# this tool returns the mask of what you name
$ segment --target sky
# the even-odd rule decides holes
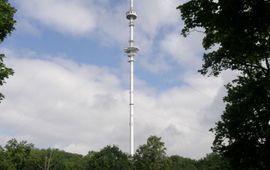
[[[4,145],[9,139],[14,138],[34,143],[36,148],[57,148],[74,153],[86,154],[91,150],[97,151],[106,146],[114,144],[125,152],[129,153],[129,62],[124,50],[128,45],[128,21],[125,17],[125,13],[129,8],[129,0],[10,0],[11,4],[17,9],[16,18],[16,29],[0,46],[0,52],[6,54],[5,63],[15,71],[14,76],[10,77],[0,89],[6,98],[0,103],[0,145]],[[144,144],[149,136],[154,135],[161,137],[166,146],[168,155],[176,154],[195,159],[201,158],[210,153],[214,135],[208,130],[215,126],[215,122],[219,120],[224,108],[223,97],[226,93],[224,86],[234,76],[229,72],[224,73],[217,77],[209,77],[200,75],[197,71],[201,67],[204,50],[201,45],[203,34],[194,32],[187,39],[180,35],[183,24],[180,14],[176,7],[185,0],[135,0],[135,9],[138,15],[135,25],[135,43],[140,49],[135,62],[135,150],[140,145]]]

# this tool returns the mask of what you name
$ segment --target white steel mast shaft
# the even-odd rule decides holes
[[[130,8],[133,9],[133,0],[130,0]]]
[[[130,9],[126,14],[126,16],[129,21],[129,25],[130,29],[129,34],[130,32],[129,43],[129,47],[124,51],[127,53],[129,60],[128,60],[130,64],[130,124],[130,153],[132,157],[134,154],[134,58],[137,52],[138,52],[138,47],[137,49],[134,45],[134,21],[136,20],[137,16],[137,15],[133,8],[133,0],[130,0]]]
[[[133,78],[134,74],[134,59],[132,62],[130,59],[130,153],[133,157],[134,153],[134,76]]]

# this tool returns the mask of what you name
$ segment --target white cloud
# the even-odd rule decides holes
[[[86,155],[88,153],[88,149],[89,149],[87,145],[83,144],[71,144],[63,149],[66,151],[72,153],[80,153]]]
[[[67,36],[73,35],[81,37],[90,37],[94,40],[98,40],[98,43],[107,46],[117,45],[121,50],[128,46],[128,22],[125,17],[125,13],[129,8],[129,2],[113,2],[106,0],[93,0],[89,1],[85,0],[21,0],[15,2],[18,7],[19,27],[30,32],[42,32],[43,24],[52,30],[63,33]],[[174,31],[177,28],[181,29],[180,11],[175,8],[184,1],[170,0],[145,0],[135,2],[135,8],[138,14],[138,18],[135,24],[135,41],[140,50],[138,55],[141,59],[138,63],[144,68],[154,73],[164,72],[168,70],[168,64],[167,60],[164,56],[174,59],[179,64],[196,63],[198,66],[198,61],[191,57],[199,47],[194,47],[192,40],[197,39],[188,40],[181,37]],[[160,50],[157,49],[161,44]],[[162,36],[164,38],[161,43]],[[37,28],[42,28],[41,31]],[[160,55],[156,56],[157,52]]]
[[[193,34],[187,38],[180,36],[180,31],[182,26],[182,22],[180,16],[180,11],[175,8],[179,5],[185,1],[169,0],[144,0],[136,3],[136,9],[138,13],[138,19],[136,22],[136,40],[139,47],[141,47],[138,55],[142,57],[140,64],[146,69],[154,73],[158,73],[168,71],[169,65],[168,59],[173,59],[177,64],[181,66],[194,67],[198,67],[201,60],[202,53],[201,42],[202,36],[197,34]],[[155,54],[159,54],[158,56]]]
[[[201,59],[203,51],[201,43],[202,39],[202,35],[197,33],[192,33],[189,37],[185,38],[179,35],[181,34],[177,33],[170,33],[172,34],[167,34],[164,39],[160,41],[161,48],[164,53],[168,54],[170,58],[174,59],[177,63],[183,66],[192,67],[190,68],[199,67],[197,66],[201,64]]]
[[[128,122],[129,118],[128,97],[128,91],[121,86],[120,79],[107,68],[101,68],[91,65],[79,65],[74,62],[59,58],[50,58],[46,60],[21,57],[19,58],[13,53],[9,53],[8,64],[15,69],[15,75],[7,81],[3,89],[6,99],[0,104],[0,122],[2,129],[0,136],[6,139],[13,137],[20,139],[25,139],[36,144],[37,147],[52,147],[56,146],[71,152],[87,153],[88,150],[97,150],[109,144],[115,144],[121,146],[119,147],[128,153],[128,143],[129,131]],[[210,148],[213,137],[207,130],[215,124],[210,119],[206,122],[205,115],[212,116],[220,113],[205,112],[215,101],[217,97],[223,82],[222,78],[215,78],[209,79],[203,78],[197,75],[188,74],[183,77],[184,85],[163,91],[158,94],[152,92],[148,93],[137,89],[135,97],[135,124],[136,146],[145,143],[146,138],[152,135],[162,136],[167,145],[169,154],[178,154],[194,158],[201,158],[206,152],[210,152]],[[4,141],[0,141],[3,145]]]
[[[155,58],[148,57],[142,56],[141,57],[139,53],[139,64],[140,64],[145,68],[151,72],[154,73],[158,74],[157,73],[165,72],[171,69],[164,56],[155,56]]]
[[[29,22],[28,20],[22,19],[20,20],[18,20],[16,24],[17,25],[16,30],[18,30],[31,35],[37,36],[41,36],[41,32],[38,28],[38,27],[34,25],[35,24]]]
[[[111,45],[120,44],[122,45],[122,48],[124,48],[123,45],[127,45],[128,39],[128,22],[125,18],[125,9],[127,4],[121,4],[114,6],[112,6],[107,4],[102,6],[96,7],[97,9],[98,7],[97,14],[97,29],[98,35],[101,41],[101,43],[107,45],[107,44]]]
[[[174,0],[143,0],[145,1],[136,2],[136,9],[138,12],[138,21],[139,29],[145,33],[146,35],[151,37],[156,36],[160,28],[170,26],[177,24],[177,23],[179,19],[179,13],[177,9],[176,11],[176,8],[179,3],[178,1]]]
[[[50,0],[22,0],[18,1],[19,7],[19,12],[21,15],[31,19],[33,19],[57,31],[66,33],[70,33],[74,35],[82,35],[91,31],[95,28],[96,24],[95,17],[95,12],[90,7],[85,5],[82,1],[70,0],[56,0],[58,1]]]
[[[59,32],[76,35],[89,35],[89,33],[95,29],[98,33],[99,38],[103,41],[101,43],[105,43],[115,44],[115,41],[123,45],[127,45],[128,31],[128,22],[125,17],[125,13],[128,9],[129,2],[123,3],[118,3],[114,6],[111,1],[79,0],[22,0],[14,2],[18,5],[18,15],[19,19],[24,21],[22,24],[26,23],[30,30],[34,27],[29,25],[35,21]],[[151,45],[155,37],[159,35],[159,31],[161,28],[165,28],[173,26],[178,26],[178,22],[180,21],[180,14],[176,7],[181,3],[174,0],[144,0],[146,1],[136,2],[136,10],[138,13],[138,20],[136,20],[136,41],[138,41],[142,47],[147,48],[143,50],[148,50],[147,46]]]
[[[127,29],[128,23],[125,17],[125,13],[128,9],[129,2],[114,5],[109,1],[101,1],[71,0],[21,0],[16,2],[18,5],[20,16],[25,19],[33,19],[59,32],[70,33],[77,35],[83,35],[90,32],[95,28],[110,36],[116,40],[123,39],[122,35]],[[137,21],[138,23],[139,34],[143,33],[143,36],[152,37],[156,36],[160,28],[177,24],[179,17],[179,11],[175,9],[179,3],[175,0],[144,0],[146,1],[136,2],[136,9],[138,12],[139,17]]]

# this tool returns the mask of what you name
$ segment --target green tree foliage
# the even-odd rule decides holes
[[[270,116],[270,79],[257,74],[253,77],[239,77],[239,79],[235,81],[234,85],[231,84],[227,85],[228,91],[228,96],[224,100],[228,103],[227,105],[221,121],[217,122],[217,126],[212,130],[215,132],[216,136],[214,143],[214,150],[226,156],[235,168],[240,169],[252,170],[257,169],[270,169],[270,128],[269,124]]]
[[[4,148],[3,149],[0,145],[0,170],[8,169],[8,165],[6,159],[6,154]]]
[[[66,151],[61,151],[57,149],[43,149],[41,150],[37,149],[33,149],[30,154],[28,161],[26,162],[26,166],[25,170],[76,170],[84,170],[85,168],[85,162],[82,155],[69,153],[65,152]]]
[[[205,34],[203,41],[203,46],[206,50],[213,49],[209,52],[204,54],[204,61],[201,73],[205,74],[210,70],[210,74],[218,75],[223,70],[229,69],[242,71],[247,73],[255,69],[269,74],[269,67],[270,47],[269,43],[270,39],[270,3],[266,0],[190,0],[190,1],[178,7],[181,11],[185,25],[182,31],[183,36],[187,36],[192,31],[202,28],[202,30]]]
[[[2,42],[6,37],[9,34],[14,30],[14,25],[16,21],[14,19],[14,14],[16,11],[16,9],[9,4],[8,1],[9,0],[0,0],[0,29],[0,42]]]
[[[270,2],[266,0],[191,0],[177,8],[180,9],[185,24],[182,33],[185,37],[191,32],[200,29],[205,33],[203,41],[203,46],[207,51],[204,55],[204,62],[200,73],[217,75],[222,71],[228,69],[237,70],[241,75],[235,80],[227,85],[228,95],[223,99],[226,103],[226,107],[221,119],[212,130],[216,135],[213,145],[213,150],[226,157],[230,162],[233,169],[270,169],[270,144],[269,129],[270,111],[269,107],[270,101],[270,68],[269,64],[270,60]]]
[[[13,170],[21,170],[25,168],[25,164],[30,154],[32,147],[33,149],[33,144],[29,144],[25,141],[18,142],[16,139],[11,139],[13,140],[8,141],[4,149],[2,147],[0,150],[0,154],[1,154],[0,158],[2,163],[0,163],[0,167],[4,169]]]
[[[41,149],[33,148],[33,144],[30,144],[25,141],[17,142],[16,139],[9,140],[4,148],[0,146],[0,170],[131,170],[135,169],[140,170],[206,170],[226,170],[226,162],[221,157],[216,154],[210,154],[201,160],[198,161],[176,155],[168,157],[166,156],[164,144],[159,137],[152,136],[148,138],[147,144],[140,146],[136,153],[136,157],[132,158],[123,152],[116,146],[108,146],[100,150],[99,152],[91,151],[85,156],[84,156],[78,154],[70,153],[56,149]]]
[[[212,154],[209,154],[204,158],[198,161],[197,165],[198,169],[199,170],[229,170],[231,169],[227,161],[219,155],[215,153],[210,153]]]
[[[16,21],[14,19],[14,15],[16,11],[15,8],[10,5],[7,0],[0,0],[0,44],[5,39],[7,35],[11,33],[14,29],[14,25]],[[5,56],[4,54],[0,54],[0,86],[2,86],[5,82],[4,80],[13,74],[13,70],[9,68],[8,69],[4,63],[3,64],[3,59]],[[0,93],[0,103],[4,96],[3,95],[3,94]]]
[[[97,152],[89,152],[89,153],[86,157],[87,164],[86,167],[87,170],[128,170],[132,169],[132,165],[130,161],[129,160],[128,155],[124,153],[116,146],[108,146]]]
[[[171,162],[171,166],[170,169],[175,170],[197,170],[197,165],[196,167],[197,162],[198,161],[187,158],[184,158],[180,156],[176,155],[172,155],[174,156],[170,156],[169,158]]]
[[[170,162],[168,158],[166,156],[166,149],[164,145],[164,142],[161,141],[161,138],[155,136],[151,136],[147,139],[147,143],[143,145],[139,146],[139,147],[136,151],[136,152],[134,156],[134,164],[136,169],[139,170],[165,170],[170,169]]]

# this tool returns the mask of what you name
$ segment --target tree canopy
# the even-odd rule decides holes
[[[70,153],[56,149],[50,149],[52,148],[46,149],[39,149],[33,148],[35,149],[32,149],[28,159],[27,158],[26,164],[24,169],[27,170],[85,170],[86,163],[85,162],[87,161],[84,160],[82,155]]]
[[[194,160],[176,155],[168,157],[164,149],[164,144],[159,137],[153,136],[149,138],[148,143],[140,146],[136,153],[137,157],[132,158],[127,154],[123,152],[115,145],[105,147],[98,151],[89,151],[87,155],[84,156],[79,154],[65,152],[58,149],[42,149],[34,148],[34,145],[25,141],[18,142],[16,139],[9,140],[4,147],[0,147],[0,170],[89,170],[115,170],[141,170],[145,169],[150,170],[166,169],[171,170],[228,170],[226,167],[226,161],[221,157],[215,154],[210,154],[200,160]]]
[[[197,162],[197,168],[200,170],[231,170],[231,168],[226,160],[224,159],[219,155],[215,153],[210,153],[212,154],[207,154],[206,157],[205,157],[201,159]]]
[[[155,136],[151,136],[147,139],[147,143],[143,145],[139,146],[139,147],[136,151],[135,155],[134,156],[134,164],[136,168],[136,169],[145,170],[164,170],[169,169],[170,165],[170,163],[166,156],[166,149],[164,145],[164,142],[161,141],[161,138]]]
[[[0,33],[0,42],[2,42],[6,37],[9,34],[15,29],[14,26],[14,25],[16,21],[14,19],[14,15],[16,11],[16,9],[9,4],[11,3],[8,3],[8,0],[0,0]]]
[[[184,22],[184,27],[181,32],[185,36],[192,32],[200,30],[204,35],[202,44],[206,51],[203,57],[203,64],[200,73],[218,76],[223,71],[228,69],[238,71],[239,75],[235,80],[226,86],[228,93],[224,100],[226,107],[221,119],[212,130],[215,134],[215,139],[213,143],[213,150],[229,159],[232,169],[270,169],[270,134],[269,136],[270,127],[269,123],[270,119],[270,69],[269,65],[270,59],[270,2],[267,0],[191,0],[179,6]]]
[[[218,75],[223,70],[229,69],[242,71],[247,73],[255,69],[263,72],[269,74],[269,67],[270,47],[269,43],[270,39],[270,3],[266,0],[191,0],[177,8],[181,10],[183,20],[185,24],[182,33],[185,37],[191,32],[197,29],[201,29],[205,34],[203,41],[203,47],[207,50],[212,49],[212,51],[204,54],[204,61],[201,73],[205,74],[210,71],[210,74]]]
[[[33,149],[33,144],[30,144],[25,141],[18,142],[16,139],[11,139],[13,140],[8,141],[4,148],[0,147],[0,169],[4,169],[13,170],[13,169],[20,170],[24,169],[25,167],[26,162],[29,157],[32,147]]]
[[[221,119],[213,130],[215,132],[216,136],[213,149],[225,156],[229,159],[233,166],[239,169],[270,169],[270,128],[269,124],[270,104],[270,83],[269,78],[261,78],[259,74],[255,77],[240,77],[235,82],[236,86],[231,84],[227,85],[228,95],[223,99],[227,102],[226,109],[223,114]]]
[[[9,0],[0,0],[0,43],[2,43],[7,36],[9,34],[15,29],[14,26],[16,22],[14,18],[14,15],[16,11],[16,9],[9,4],[8,1]],[[7,67],[6,66],[3,61],[5,55],[0,53],[0,86],[1,86],[5,83],[5,79],[9,77],[9,76],[13,74],[13,70]],[[0,93],[0,103],[4,96],[3,95],[3,94]]]
[[[195,160],[193,160],[188,158],[184,158],[180,156],[176,155],[171,155],[169,159],[170,159],[170,164],[171,162],[170,169],[177,170],[198,170],[197,164],[199,163]]]
[[[98,152],[89,152],[87,156],[86,155],[87,160],[86,169],[89,170],[101,170],[99,169],[106,170],[128,170],[132,169],[132,165],[130,161],[129,160],[128,155],[124,153],[116,146],[106,146],[106,147],[102,149]]]

